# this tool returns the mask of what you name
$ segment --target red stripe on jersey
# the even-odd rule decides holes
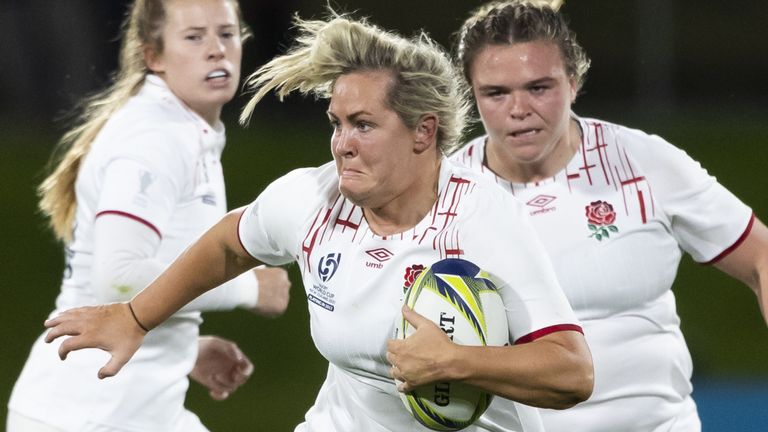
[[[125,212],[113,210],[105,210],[107,211],[102,211],[96,214],[95,219],[103,215],[114,215],[126,217],[133,220],[138,222],[146,226],[156,233],[160,239],[162,239],[162,235],[158,228],[151,223],[144,219],[135,215]]]
[[[642,190],[638,190],[637,192],[641,215],[643,225],[644,224],[648,223],[647,222],[645,203]]]
[[[521,337],[514,342],[515,345],[518,345],[531,342],[535,340],[550,334],[561,331],[575,331],[583,334],[583,330],[579,325],[571,324],[560,324],[540,329]]]
[[[595,147],[594,147],[588,151],[596,150],[598,154],[599,159],[606,183],[610,185],[610,182],[606,168],[606,164],[603,156],[605,152],[601,149],[607,148],[607,144],[605,141],[605,134],[604,130],[603,125],[599,124],[595,124]],[[582,144],[584,143],[584,139],[582,137]]]
[[[327,209],[320,225],[315,228],[319,217],[322,212],[321,208],[316,215],[314,220],[302,243],[302,251],[304,252],[304,256],[307,269],[311,274],[311,266],[309,266],[310,257],[315,245],[319,231],[325,225],[326,225],[330,217],[331,209]],[[311,237],[308,247],[306,244],[311,235]]]
[[[705,265],[711,265],[716,263],[728,255],[740,246],[745,240],[750,233],[755,221],[756,217],[754,213],[753,213],[747,226],[745,230],[735,243],[726,249],[710,261],[703,263]]]
[[[585,172],[589,185],[593,185],[592,177],[591,176],[590,169],[595,166],[588,163],[587,156],[586,141],[582,139],[581,144],[581,152],[583,161],[583,165],[578,169]],[[597,134],[597,124],[594,132]]]
[[[345,204],[346,204],[346,200],[344,200],[341,205],[339,212],[339,214],[336,219],[335,225],[342,225],[341,233],[344,233],[346,228],[350,228],[358,231],[360,224],[358,223],[354,223],[351,219],[354,214],[357,207],[356,205],[353,205],[346,216],[346,219],[342,219],[341,213]]]

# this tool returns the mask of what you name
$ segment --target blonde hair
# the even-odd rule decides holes
[[[437,148],[446,154],[456,147],[462,135],[470,105],[465,87],[449,56],[423,32],[410,40],[368,23],[366,19],[354,20],[331,11],[328,19],[305,21],[296,16],[293,21],[300,33],[294,45],[286,54],[276,57],[248,77],[246,87],[255,93],[243,110],[240,121],[247,124],[257,103],[273,89],[280,100],[295,91],[305,94],[312,93],[317,97],[325,99],[330,98],[334,83],[340,76],[359,71],[390,71],[394,80],[388,92],[387,103],[408,128],[414,128],[424,114],[433,113],[438,116]]]
[[[476,9],[464,23],[458,33],[457,56],[467,82],[471,84],[471,67],[476,55],[487,45],[511,44],[543,40],[555,43],[561,51],[568,76],[575,80],[577,91],[583,86],[590,65],[590,61],[584,50],[577,41],[575,33],[571,31],[565,19],[559,10],[564,0],[509,0],[491,2]]]
[[[122,107],[129,99],[137,93],[149,72],[144,59],[145,49],[150,49],[157,53],[163,53],[163,44],[162,33],[166,18],[166,0],[135,0],[122,25],[122,39],[119,57],[119,67],[113,78],[113,82],[108,88],[86,99],[81,103],[82,111],[75,126],[63,135],[52,158],[55,167],[38,188],[39,208],[49,219],[49,223],[57,238],[66,242],[71,240],[73,224],[76,208],[75,183],[83,160],[90,151],[93,141],[112,114]],[[241,25],[241,35],[245,41],[251,32],[245,25]],[[239,6],[237,0],[226,0],[233,3],[242,24]]]

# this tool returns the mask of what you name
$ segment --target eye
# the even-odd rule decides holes
[[[235,37],[235,34],[232,32],[223,32],[220,36],[225,39],[231,39]]]
[[[367,132],[373,129],[373,125],[367,122],[361,121],[356,124],[356,128],[360,131],[363,132]]]
[[[504,95],[504,91],[500,89],[496,88],[491,88],[493,89],[488,89],[481,92],[483,93],[481,93],[483,97],[494,98],[498,98]]]
[[[194,41],[194,42],[201,41],[202,39],[202,35],[198,34],[189,34],[185,36],[186,41],[187,40]]]
[[[547,91],[550,87],[551,86],[545,85],[534,85],[529,88],[529,90],[532,94],[537,95],[541,94]]]
[[[330,120],[329,118],[329,123],[332,128],[332,129],[336,130],[339,129],[340,125],[340,123],[338,120],[331,118]]]

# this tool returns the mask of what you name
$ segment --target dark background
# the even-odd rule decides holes
[[[652,0],[569,0],[563,9],[594,63],[574,109],[579,115],[602,118],[657,133],[688,152],[762,217],[767,218],[768,115],[768,32],[763,1],[751,0],[715,2]],[[0,402],[4,405],[34,339],[42,332],[42,321],[52,309],[62,270],[62,251],[36,210],[35,186],[42,180],[50,151],[68,125],[66,120],[79,98],[104,86],[116,66],[117,34],[127,1],[61,0],[1,0],[0,7],[0,213],[3,240],[0,249],[0,286],[3,290],[0,371]],[[711,268],[684,259],[675,288],[683,329],[695,361],[694,394],[700,404],[706,430],[761,430],[767,422],[764,405],[768,392],[768,332],[750,290]],[[187,403],[212,430],[290,431],[311,404],[325,374],[326,364],[315,349],[309,336],[306,303],[295,266],[291,268],[294,293],[287,315],[275,320],[260,319],[244,311],[207,314],[203,330],[236,340],[257,365],[254,377],[225,403],[214,402],[194,383]],[[325,103],[291,96],[283,105],[267,98],[257,109],[252,125],[244,131],[234,119],[246,98],[239,97],[227,107],[228,147],[223,158],[231,208],[248,203],[266,184],[293,167],[317,165],[329,159]],[[419,0],[357,1],[334,1],[340,11],[356,10],[378,24],[411,35],[422,27],[447,48],[468,10],[482,3],[476,0]],[[290,17],[295,10],[304,18],[322,15],[324,1],[296,0],[287,1],[243,0],[242,9],[256,36],[244,49],[244,75],[291,43]],[[5,410],[0,407],[0,423],[5,423]]]

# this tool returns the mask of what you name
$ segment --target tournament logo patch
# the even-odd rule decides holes
[[[589,237],[593,237],[599,241],[610,238],[610,233],[618,233],[619,229],[613,224],[616,219],[616,214],[613,207],[610,203],[598,200],[585,207],[589,230],[592,232]]]
[[[330,253],[319,260],[317,268],[319,277],[323,283],[314,284],[308,289],[307,299],[311,302],[331,312],[335,311],[336,297],[336,293],[333,292],[330,287],[324,284],[330,280],[335,274],[340,264],[341,253]]]
[[[334,276],[340,264],[341,253],[330,253],[319,260],[318,267],[317,267],[320,278],[323,282],[327,282]]]

